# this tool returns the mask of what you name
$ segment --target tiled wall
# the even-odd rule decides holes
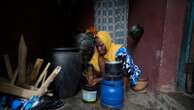
[[[121,44],[126,44],[126,39],[128,28],[128,0],[97,0],[94,2],[95,6],[95,23],[94,23],[96,27],[97,31],[106,31],[110,32],[111,36],[112,36],[113,42]]]

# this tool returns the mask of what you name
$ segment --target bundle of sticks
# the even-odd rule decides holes
[[[47,90],[50,84],[59,73],[62,67],[58,66],[47,76],[49,66],[52,64],[49,61],[47,64],[41,72],[40,71],[43,64],[44,60],[40,58],[37,58],[33,67],[32,70],[26,69],[26,68],[27,48],[25,43],[24,40],[23,36],[21,36],[19,45],[18,56],[18,64],[16,70],[13,72],[11,65],[10,60],[8,55],[4,55],[4,60],[8,75],[9,83],[7,82],[0,82],[0,92],[8,94],[13,95],[24,98],[29,98],[33,96],[42,96],[48,93],[48,90]]]

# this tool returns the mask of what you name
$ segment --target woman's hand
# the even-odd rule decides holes
[[[93,66],[91,66],[87,69],[86,74],[84,74],[85,78],[87,79],[88,85],[89,87],[90,85],[90,87],[95,85],[101,81],[103,79],[101,78],[100,78],[94,74],[98,74],[96,72],[95,73],[92,67]]]
[[[102,79],[103,78],[93,78],[92,80],[88,80],[88,83],[89,87],[93,86],[100,82]]]

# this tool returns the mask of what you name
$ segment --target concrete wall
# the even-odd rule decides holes
[[[185,0],[167,0],[166,9],[165,22],[164,27],[163,38],[161,56],[160,66],[159,75],[159,85],[161,90],[166,91],[174,91],[176,86],[176,82],[178,70],[179,58],[180,56],[181,42],[183,35],[184,26],[186,14],[186,5],[187,1]]]
[[[135,60],[135,61],[140,67],[143,71],[144,77],[148,78],[149,82],[149,86],[150,90],[155,90],[157,85],[156,83],[158,80],[158,74],[160,62],[160,53],[162,45],[163,31],[165,14],[166,2],[165,0],[138,0],[134,2],[133,10],[132,8],[130,15],[129,13],[129,27],[130,27],[134,24],[139,24],[143,26],[144,28],[144,34],[138,45],[134,54]]]
[[[185,14],[186,4],[186,0],[149,0],[136,0],[129,16],[129,27],[134,24],[139,24],[143,26],[145,30],[144,36],[142,38],[135,52],[135,62],[142,68],[144,73],[143,77],[148,78],[149,82],[149,87],[151,91],[156,91],[154,90],[161,89],[167,91],[171,90],[171,91],[175,90],[176,84],[176,76],[178,64],[179,55],[180,51],[181,41],[183,30]]]

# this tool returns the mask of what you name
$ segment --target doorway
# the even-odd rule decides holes
[[[194,0],[191,0],[187,9],[186,22],[185,20],[186,25],[185,23],[185,29],[184,34],[182,40],[181,50],[180,55],[178,71],[177,76],[177,89],[183,91],[185,91],[186,86],[186,82],[185,65],[186,65],[190,63],[194,63]]]

